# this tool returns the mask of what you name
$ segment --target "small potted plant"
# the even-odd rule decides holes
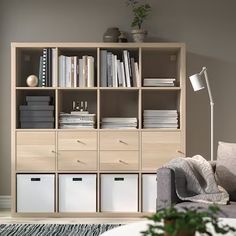
[[[147,33],[147,31],[143,29],[142,30],[142,25],[148,16],[151,10],[151,6],[148,4],[147,3],[143,4],[139,3],[139,1],[137,0],[128,0],[127,4],[132,7],[133,14],[134,16],[131,26],[135,28],[131,31],[133,38],[134,41],[137,42],[143,42]]]
[[[231,232],[236,232],[236,229],[228,225],[219,225],[219,221],[217,215],[220,210],[216,205],[210,205],[207,211],[201,208],[182,208],[180,211],[173,207],[167,208],[159,211],[151,217],[148,217],[149,220],[153,221],[153,224],[149,224],[147,230],[141,233],[145,236],[194,236],[196,232],[200,233],[204,235],[210,235],[208,236],[214,235],[212,231],[210,231],[206,224],[211,224],[216,233],[225,234]]]

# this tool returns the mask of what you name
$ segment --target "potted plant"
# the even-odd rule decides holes
[[[132,7],[133,14],[134,16],[131,26],[136,28],[131,31],[133,38],[134,41],[137,42],[143,42],[147,33],[147,31],[143,29],[142,28],[142,24],[149,14],[151,10],[151,6],[148,4],[147,3],[143,4],[139,3],[139,1],[137,0],[128,0],[128,5]]]
[[[207,211],[206,211],[201,208],[181,208],[181,210],[177,210],[176,208],[172,207],[161,210],[152,216],[147,218],[153,222],[153,224],[149,224],[148,229],[141,233],[145,236],[194,236],[196,232],[200,233],[204,235],[210,235],[208,236],[214,235],[207,226],[207,224],[212,224],[212,228],[214,229],[216,233],[225,234],[229,232],[236,232],[236,229],[228,225],[219,225],[219,221],[217,215],[220,210],[216,205],[210,205]]]

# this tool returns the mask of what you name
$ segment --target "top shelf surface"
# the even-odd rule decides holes
[[[185,47],[185,43],[174,42],[170,43],[114,43],[94,42],[87,43],[85,42],[56,42],[46,42],[42,43],[34,42],[12,42],[11,45],[12,47],[23,48],[41,48],[46,47],[67,48],[117,48],[154,48],[159,49],[157,48],[164,49],[172,49],[177,50],[181,48]]]

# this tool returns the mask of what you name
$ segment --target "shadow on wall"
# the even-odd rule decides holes
[[[200,154],[210,160],[210,109],[208,93],[206,89],[194,93],[188,78],[191,75],[201,71],[202,66],[206,66],[208,70],[208,76],[215,104],[214,117],[214,159],[216,159],[216,153],[219,140],[220,141],[236,142],[236,126],[232,127],[230,124],[236,119],[235,98],[235,92],[236,84],[235,80],[232,76],[235,72],[236,64],[229,61],[218,60],[217,58],[213,58],[188,52],[187,53],[187,84],[186,88],[187,90],[187,126],[186,125],[187,133],[187,154],[191,156],[196,154]]]

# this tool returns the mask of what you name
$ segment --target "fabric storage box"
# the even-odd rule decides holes
[[[96,212],[96,174],[60,174],[59,177],[59,211],[62,212]]]
[[[157,192],[157,188],[156,175],[154,174],[143,174],[142,177],[142,211],[145,212],[156,212],[156,204]]]
[[[101,211],[104,212],[138,212],[138,175],[136,174],[102,174],[101,177]]]
[[[55,175],[51,174],[17,174],[17,212],[23,212],[21,213],[28,212],[34,213],[47,212],[54,212],[55,208],[54,200],[55,196],[54,197],[55,191],[54,187],[55,185]]]

